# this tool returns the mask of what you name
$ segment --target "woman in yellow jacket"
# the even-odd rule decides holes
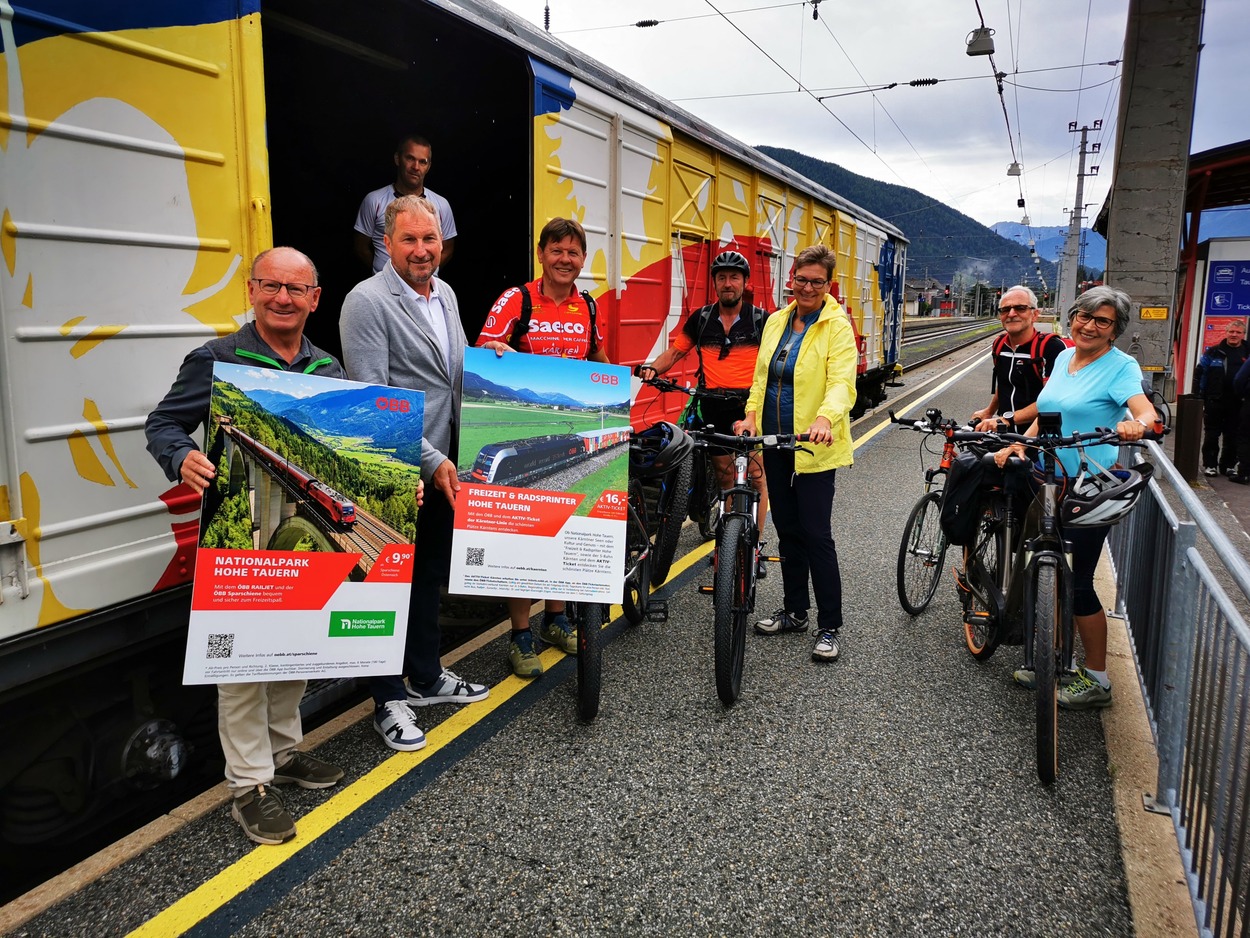
[[[755,625],[756,632],[762,635],[807,631],[810,600],[807,582],[811,579],[817,604],[816,641],[812,654],[813,661],[834,661],[839,655],[838,634],[842,624],[841,579],[831,524],[836,469],[853,464],[849,414],[854,403],[857,354],[851,322],[840,305],[829,293],[836,256],[829,248],[818,245],[803,250],[796,258],[792,281],[795,301],[769,317],[764,329],[744,420],[735,425],[735,433],[809,433],[811,453],[767,449],[762,453],[782,564],[784,607]]]

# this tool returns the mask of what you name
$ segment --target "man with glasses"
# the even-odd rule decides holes
[[[643,378],[663,374],[692,350],[696,350],[699,366],[696,376],[700,387],[740,392],[740,400],[704,400],[699,403],[701,427],[713,426],[718,432],[731,433],[733,425],[744,418],[744,405],[751,386],[767,311],[745,301],[746,285],[750,277],[750,265],[743,255],[735,251],[724,251],[713,260],[711,271],[717,301],[690,314],[668,348],[651,363],[640,366],[639,373]],[[757,523],[762,532],[768,507],[768,495],[760,454],[751,455],[750,479],[760,494]],[[711,456],[724,490],[733,485],[733,457],[724,453]],[[761,563],[759,576],[766,574]]]
[[[404,656],[404,674],[375,677],[369,682],[375,705],[374,727],[391,749],[414,752],[427,744],[410,708],[445,703],[464,704],[485,699],[490,694],[487,687],[466,681],[440,664],[439,589],[448,579],[456,493],[460,490],[457,469],[465,338],[454,291],[434,274],[440,262],[442,241],[438,209],[423,197],[407,196],[391,201],[384,212],[384,237],[390,260],[378,273],[356,285],[343,301],[339,322],[344,362],[352,380],[423,391],[425,398],[420,472],[428,490],[417,521],[417,541]]]
[[[1027,286],[1017,285],[1006,291],[999,302],[999,313],[1004,330],[993,343],[993,366],[990,403],[971,415],[977,422],[976,429],[985,432],[996,431],[1019,432],[1031,425],[1037,414],[1036,400],[1053,370],[1057,357],[1067,346],[1063,339],[1055,333],[1042,333],[1035,328],[1038,315],[1036,294]]]
[[[317,306],[320,294],[317,271],[309,258],[291,247],[278,247],[258,254],[252,265],[247,291],[255,315],[237,333],[210,341],[188,354],[170,391],[146,420],[147,447],[171,481],[182,481],[200,494],[210,491],[202,511],[201,530],[207,524],[220,500],[214,482],[219,448],[206,456],[189,434],[209,421],[213,365],[218,361],[338,378],[347,377],[338,361],[303,337],[304,324]],[[232,814],[252,842],[277,845],[296,836],[295,826],[272,784],[292,783],[309,790],[329,787],[343,777],[343,770],[294,749],[303,739],[299,706],[307,682],[300,680],[218,684],[218,729],[225,761],[225,776],[233,799]]]

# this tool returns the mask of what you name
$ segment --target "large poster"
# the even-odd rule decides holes
[[[450,590],[466,594],[620,602],[622,588],[627,507],[630,382],[627,367],[518,353],[497,356],[493,350],[468,349],[465,358],[459,470],[461,485],[456,507]]]
[[[417,519],[415,492],[419,478],[423,415],[423,393],[218,361],[214,367],[210,428],[205,447],[218,473],[204,497],[183,683],[191,684],[393,674],[401,671]]]

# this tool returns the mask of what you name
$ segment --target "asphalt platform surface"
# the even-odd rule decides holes
[[[1007,646],[980,664],[964,648],[954,587],[948,576],[928,612],[914,621],[900,610],[895,591],[895,561],[901,528],[922,487],[921,435],[889,426],[858,447],[853,468],[839,471],[834,509],[847,619],[836,664],[811,662],[812,635],[748,636],[742,697],[727,710],[715,696],[710,599],[695,588],[711,579],[707,559],[698,559],[656,596],[668,600],[668,622],[609,627],[601,715],[587,726],[575,719],[573,660],[564,659],[479,720],[472,707],[431,707],[417,715],[426,732],[450,717],[459,728],[434,753],[398,754],[386,749],[365,720],[316,751],[348,769],[344,784],[326,791],[285,790],[300,830],[299,849],[252,847],[224,808],[213,811],[15,931],[18,936],[124,936],[155,917],[144,934],[400,936],[667,935],[1128,935],[1133,934],[1101,721],[1095,712],[1060,714],[1060,779],[1049,788],[1036,775],[1032,697],[1010,681],[1021,650]],[[300,819],[345,797],[345,786],[388,764],[397,780],[319,834]],[[984,358],[971,373],[923,404],[963,417],[987,398],[988,366]],[[496,685],[495,700],[512,688],[501,638],[455,665],[463,676]],[[781,571],[774,565],[759,588],[757,618],[781,605]],[[894,392],[889,406],[909,408],[924,374]],[[179,920],[165,909],[206,882]],[[887,418],[883,410],[856,426],[857,441]],[[205,916],[194,909],[218,893],[229,900]],[[701,547],[688,524],[682,552]]]

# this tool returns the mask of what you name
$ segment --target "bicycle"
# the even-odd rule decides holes
[[[760,543],[756,520],[760,495],[749,477],[750,455],[757,447],[802,450],[798,444],[807,441],[807,434],[751,436],[736,436],[708,430],[694,430],[689,433],[695,440],[696,449],[716,448],[734,456],[734,485],[718,495],[728,503],[717,521],[713,584],[710,590],[714,608],[714,663],[718,696],[726,706],[734,704],[740,694],[747,623],[754,610],[759,564],[761,560],[778,561],[779,557],[760,557]]]
[[[675,551],[682,521],[687,517],[695,523],[703,542],[715,536],[723,500],[718,473],[712,461],[705,452],[696,447],[685,467],[678,467],[677,476],[671,481],[672,491],[669,504],[665,504],[666,493],[662,490],[657,505],[655,562],[652,569],[653,585],[660,586],[667,577]],[[641,376],[642,365],[635,367],[635,373],[644,383],[662,393],[674,392],[683,394],[690,398],[678,421],[678,425],[688,433],[701,426],[698,405],[701,401],[745,401],[745,393],[739,390],[684,386],[658,376],[647,378]],[[683,484],[685,488],[684,506],[681,493]]]
[[[1021,626],[1025,668],[1035,674],[1038,776],[1045,785],[1057,778],[1057,714],[1059,675],[1072,672],[1075,651],[1071,542],[1064,537],[1060,514],[1067,512],[1070,524],[1113,523],[1128,510],[1154,468],[1144,463],[1123,481],[1104,470],[1091,474],[1084,450],[1085,443],[1134,445],[1108,429],[1062,436],[1061,415],[1048,413],[1038,415],[1039,436],[955,429],[954,423],[893,420],[923,432],[944,434],[948,446],[999,447],[1016,443],[1036,448],[1042,461],[1036,492],[1021,524],[1016,508],[1017,494],[1023,493],[1034,464],[1012,457],[1003,468],[1001,479],[988,484],[972,544],[966,549],[963,568],[956,577],[964,607],[965,639],[970,652],[980,661],[989,657],[1013,625]],[[1120,514],[1110,519],[1074,517],[1086,496],[1072,494],[1092,485],[1098,487],[1102,478],[1113,478]],[[1080,461],[1078,474],[1071,480],[1058,476],[1056,449],[1076,448]],[[999,470],[990,451],[974,457],[991,475]],[[1164,431],[1157,430],[1144,438],[1159,439]],[[1064,496],[1074,500],[1063,509]]]

